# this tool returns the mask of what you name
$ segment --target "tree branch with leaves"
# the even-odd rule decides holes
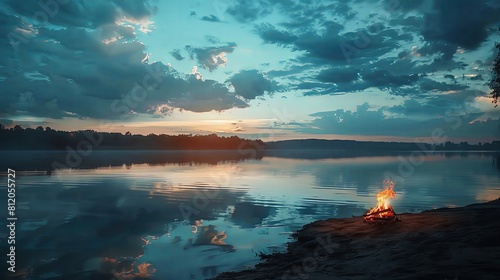
[[[495,46],[498,51],[497,55],[493,64],[492,73],[492,77],[488,84],[489,88],[492,90],[490,94],[491,94],[492,99],[493,97],[492,103],[494,103],[496,108],[498,105],[498,100],[500,96],[500,43],[496,42]],[[499,29],[499,35],[500,33],[500,27]]]

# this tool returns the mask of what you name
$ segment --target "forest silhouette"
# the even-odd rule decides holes
[[[281,150],[285,149],[294,150],[306,149],[311,150],[361,150],[384,151],[409,151],[421,149],[432,151],[500,151],[500,141],[484,142],[473,144],[466,142],[455,143],[448,141],[441,143],[427,144],[407,142],[393,142],[341,140],[306,139],[265,142],[259,139],[255,140],[241,138],[235,135],[227,137],[214,134],[202,135],[182,134],[176,135],[156,134],[142,135],[138,134],[111,132],[99,132],[92,130],[64,131],[55,130],[49,127],[25,128],[19,125],[10,128],[6,128],[0,124],[0,150],[66,150],[70,148],[77,149],[77,148],[97,150],[237,150],[241,151],[248,150],[258,151],[271,150]]]
[[[7,150],[65,150],[67,147],[97,150],[244,150],[248,149],[257,150],[263,150],[265,146],[262,140],[253,140],[245,139],[235,136],[225,137],[214,134],[202,135],[183,134],[177,135],[156,134],[142,135],[138,134],[132,135],[129,131],[124,134],[113,132],[99,132],[92,130],[66,131],[61,131],[55,130],[49,127],[44,128],[40,126],[35,129],[31,128],[24,128],[18,125],[8,129],[0,125],[0,149]]]

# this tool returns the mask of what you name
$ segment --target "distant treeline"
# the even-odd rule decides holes
[[[380,142],[345,140],[324,140],[318,139],[296,140],[289,140],[263,143],[263,141],[245,139],[235,136],[225,137],[214,134],[202,135],[181,134],[177,135],[154,134],[144,135],[133,135],[129,132],[125,133],[97,132],[92,130],[68,131],[60,131],[54,130],[49,127],[44,128],[40,126],[35,129],[29,128],[25,129],[18,125],[12,128],[7,129],[0,125],[0,150],[64,150],[68,147],[84,151],[88,149],[97,150],[250,150],[254,151],[273,150],[317,150],[374,151],[412,151],[416,150],[431,151],[500,151],[500,141],[487,142],[475,144],[471,144],[467,142],[453,143],[449,141],[443,143],[431,144],[400,142]]]
[[[330,150],[383,151],[412,151],[416,150],[429,151],[454,151],[458,150],[463,151],[500,151],[500,141],[495,141],[488,143],[469,144],[468,142],[453,143],[449,141],[443,143],[433,144],[429,144],[402,142],[377,142],[365,141],[343,140],[332,140],[308,139],[306,140],[288,140],[272,142],[266,142],[266,149],[273,150],[281,150],[285,149],[296,150],[300,149],[315,150]]]
[[[84,151],[89,149],[96,150],[250,150],[257,151],[262,150],[266,147],[261,140],[253,140],[243,139],[236,136],[226,137],[217,136],[216,134],[202,135],[181,134],[181,135],[150,134],[146,136],[142,135],[133,135],[129,132],[124,134],[107,132],[97,132],[92,130],[68,131],[58,131],[48,127],[44,128],[40,126],[35,129],[29,128],[24,129],[20,125],[7,129],[0,125],[0,150],[65,150],[68,146],[72,149]]]

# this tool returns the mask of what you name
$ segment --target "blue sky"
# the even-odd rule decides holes
[[[1,23],[0,32],[0,122],[6,126],[20,124],[26,127],[46,126],[66,130],[89,129],[147,134],[212,133],[270,140],[306,138],[414,141],[431,141],[432,131],[442,129],[449,140],[474,142],[500,139],[500,110],[493,108],[486,83],[490,77],[490,68],[496,53],[494,45],[500,25],[500,5],[495,1],[439,1],[435,0],[340,1],[246,0],[186,1],[120,0],[102,1],[74,0],[20,1],[8,0],[0,4]]]

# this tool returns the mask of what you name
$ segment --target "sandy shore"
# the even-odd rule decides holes
[[[289,243],[287,252],[269,255],[252,270],[225,273],[213,279],[451,279],[500,279],[500,198],[494,201],[457,208],[446,208],[428,211],[417,214],[405,214],[399,215],[401,222],[384,225],[372,225],[365,223],[361,217],[323,220],[314,222],[305,226],[296,234],[296,241]]]

